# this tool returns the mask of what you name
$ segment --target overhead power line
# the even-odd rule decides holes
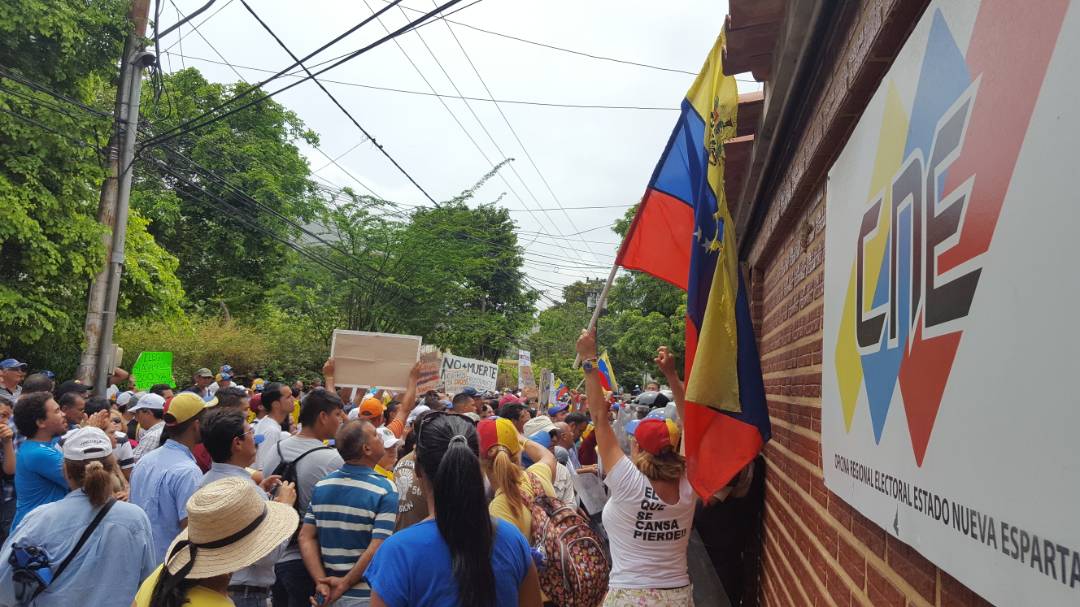
[[[245,0],[240,0],[243,6],[275,41],[305,72],[308,76],[338,108],[389,161],[435,206],[439,206],[437,202],[381,144],[357,120],[315,76],[281,39],[259,16]],[[337,161],[332,161],[335,165]]]
[[[454,32],[449,22],[443,20],[446,27],[459,48],[489,97],[494,102],[496,109],[518,144],[521,148],[530,164],[545,187],[572,227],[577,227],[572,217],[566,212],[561,201],[555,193],[546,177],[537,164],[529,150],[524,143],[516,130],[502,109],[499,103],[495,102],[494,95],[463,45]],[[586,249],[595,259],[599,259],[592,250],[588,243],[584,243]],[[404,13],[404,9],[399,5],[399,9]],[[437,0],[432,0],[434,5]]]
[[[549,102],[517,99],[493,99],[485,97],[462,96],[405,89],[323,78],[321,82],[330,84],[420,96],[436,97],[493,103],[533,106],[540,107],[579,109],[626,110],[651,111],[680,111],[679,107],[631,105],[619,105]],[[174,54],[184,59],[225,66],[264,73],[275,73],[268,69],[223,62],[191,55],[165,52],[170,55]],[[288,73],[283,76],[295,78],[302,77],[298,74]]]
[[[249,208],[245,210],[225,202],[219,196],[215,196],[203,187],[192,182],[190,178],[179,173],[174,165],[155,158],[143,157],[161,168],[164,172],[201,192],[216,199],[237,213],[236,220],[282,243],[315,262],[335,272],[347,272],[352,276],[357,272],[356,268],[347,268],[339,263],[318,253],[281,238],[279,234],[255,222],[253,218],[261,211],[280,220],[292,229],[347,257],[356,260],[359,266],[374,274],[369,279],[376,280],[386,275],[379,270],[362,263],[354,256],[265,204],[258,201],[220,175],[202,165],[170,146],[162,145],[161,149],[175,158],[185,161],[191,170],[201,177],[218,182],[235,195]],[[605,266],[585,265],[577,261],[545,253],[527,252],[523,248],[521,253],[523,264],[539,267],[540,271],[563,275],[591,275],[593,270],[601,269]],[[62,95],[43,85],[24,80],[28,84],[58,100],[68,101],[79,109],[101,116],[108,114]],[[79,140],[30,118],[29,123],[86,147],[97,147],[92,144]],[[26,97],[29,101],[73,118],[79,117],[65,109],[34,97]],[[495,242],[462,233],[464,238],[491,245]],[[4,112],[25,120],[29,118],[0,108]],[[391,212],[398,215],[405,216],[400,212]]]
[[[228,66],[239,79],[246,84],[250,84],[244,76],[238,71],[237,67],[228,61],[225,57],[198,29],[206,20],[201,23],[192,26],[193,30],[210,48],[219,58],[218,64]],[[311,146],[331,162],[328,163],[335,166],[344,173],[350,177],[364,189],[377,197],[382,197],[360,180],[354,176],[344,167],[337,162],[338,158],[331,158],[318,145]],[[169,0],[182,18],[186,18],[176,5],[174,0]],[[359,144],[370,140],[369,136],[364,138]],[[183,58],[182,49],[180,55]]]
[[[697,76],[699,71],[694,71],[660,66],[652,64],[607,56],[571,49],[547,43],[526,39],[521,37],[486,29],[462,22],[448,19],[449,15],[444,16],[440,20],[493,36],[511,40],[526,44],[597,60],[633,66],[660,71]],[[402,5],[400,8],[417,13],[422,13],[423,11]],[[756,80],[736,79],[740,81],[756,83]],[[385,3],[389,0],[381,0]]]
[[[444,99],[438,97],[440,103],[465,135],[488,165],[493,166],[497,165],[490,158]],[[394,43],[421,79],[433,93],[437,92],[433,85],[399,41],[395,39]],[[466,106],[494,146],[503,159],[511,160],[501,149],[469,103],[465,101]],[[500,171],[498,177],[514,197],[528,210],[529,206]],[[452,86],[456,86],[437,57],[427,45],[422,36],[417,32],[418,37]],[[518,179],[526,191],[540,207],[539,201],[511,162],[510,169]],[[391,31],[378,15],[382,11],[376,11],[364,0],[365,6],[372,12],[373,16],[386,31]],[[530,215],[537,223],[543,231],[543,224],[537,215],[529,210]],[[552,222],[553,227],[558,231],[558,225]]]
[[[227,0],[224,4],[219,7],[212,13],[197,24],[198,25],[192,24],[192,30],[186,33],[181,33],[175,42],[166,48],[161,52],[168,53],[173,48],[180,45],[182,51],[182,40],[193,31],[195,31],[229,6],[234,0]],[[177,7],[177,11],[179,14],[179,10]]]
[[[254,99],[215,116],[205,119],[210,115],[227,107],[282,75],[300,64],[295,63],[219,105],[194,118],[172,128],[147,143],[151,145],[172,139],[190,131],[210,125],[240,111],[273,97],[300,84],[313,77],[335,68],[408,31],[443,10],[462,1],[460,0],[451,0],[416,21],[409,22],[397,30],[349,54],[328,66],[277,90],[258,96]],[[305,61],[339,41],[375,18],[378,12],[304,57]],[[402,0],[392,0],[391,4],[380,11],[382,13]]]

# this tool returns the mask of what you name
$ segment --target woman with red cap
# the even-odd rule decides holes
[[[605,480],[610,496],[602,511],[602,520],[610,541],[612,565],[604,606],[619,607],[646,605],[653,607],[693,606],[692,590],[687,569],[687,549],[697,499],[687,478],[685,459],[678,452],[681,433],[679,426],[671,420],[654,418],[641,420],[632,430],[631,453],[629,459],[621,450],[607,413],[607,408],[597,370],[597,352],[594,332],[583,331],[576,344],[581,360],[600,461],[607,474]],[[674,358],[662,347],[657,360],[672,387],[681,420],[683,407],[683,386],[674,371]]]

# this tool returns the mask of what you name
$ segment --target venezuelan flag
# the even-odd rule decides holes
[[[568,396],[570,391],[568,386],[559,378],[555,377],[554,379],[554,383],[556,386],[556,391],[555,400],[561,400],[565,397]]]
[[[606,351],[598,358],[598,370],[600,374],[600,380],[604,389],[611,392],[619,392],[618,386],[613,367]]]
[[[706,497],[720,489],[759,453],[771,433],[764,395],[764,388],[745,288],[738,266],[734,226],[727,204],[724,188],[724,142],[735,135],[738,97],[735,79],[722,73],[723,38],[721,34],[682,104],[682,111],[615,261],[626,268],[641,270],[687,290],[687,410],[684,422],[689,478],[699,494]]]

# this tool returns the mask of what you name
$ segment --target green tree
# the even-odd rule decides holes
[[[133,187],[132,205],[151,220],[150,231],[157,241],[180,260],[179,275],[194,308],[216,307],[223,301],[233,313],[255,312],[265,299],[266,293],[283,279],[292,260],[290,250],[273,236],[294,240],[300,237],[286,226],[282,218],[303,224],[312,221],[321,207],[307,162],[297,146],[302,142],[315,146],[319,139],[292,111],[269,99],[205,127],[193,130],[144,152],[148,158],[140,164]],[[158,133],[196,117],[250,88],[245,84],[226,85],[208,82],[194,67],[163,76],[163,90],[156,96],[149,81],[145,86],[145,114],[152,119],[151,133]]]
[[[127,33],[126,0],[99,0],[94,2],[14,0],[0,4],[0,65],[8,77],[0,76],[0,260],[0,351],[30,361],[34,367],[51,368],[63,376],[73,372],[81,348],[89,282],[104,262],[103,228],[96,222],[100,189],[106,170],[102,152],[110,130],[112,103],[117,65]],[[175,276],[176,262],[148,236],[146,219],[133,211],[128,224],[125,271],[121,289],[120,311],[125,314],[176,315],[183,293]]]
[[[326,338],[334,327],[421,335],[426,342],[461,355],[492,360],[504,352],[530,327],[537,294],[526,285],[522,271],[523,258],[509,213],[491,203],[468,207],[478,188],[494,174],[492,170],[471,188],[435,207],[421,207],[405,212],[392,203],[346,191],[338,192],[318,221],[333,246],[319,243],[311,249],[345,272],[324,267],[311,260],[301,259],[285,285],[273,292],[273,304],[299,313]]]
[[[598,345],[601,351],[607,350],[619,380],[625,390],[640,382],[644,374],[658,376],[653,360],[658,345],[668,345],[681,360],[685,355],[686,292],[643,272],[625,271],[618,276],[613,284],[598,323]],[[580,371],[571,369],[574,358],[574,342],[580,330],[588,324],[592,311],[588,306],[591,294],[600,292],[604,284],[600,280],[584,280],[563,287],[563,301],[539,313],[535,331],[524,340],[531,352],[536,366],[552,369],[561,379],[574,385],[580,380]],[[612,228],[619,237],[625,237],[636,211],[634,206]]]

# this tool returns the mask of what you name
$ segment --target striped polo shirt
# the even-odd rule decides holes
[[[315,485],[303,523],[316,526],[323,566],[329,576],[343,576],[354,566],[373,539],[385,540],[393,533],[398,509],[398,496],[393,483],[370,467],[346,464],[329,474]],[[370,588],[365,579],[344,594],[351,598],[370,598]]]

